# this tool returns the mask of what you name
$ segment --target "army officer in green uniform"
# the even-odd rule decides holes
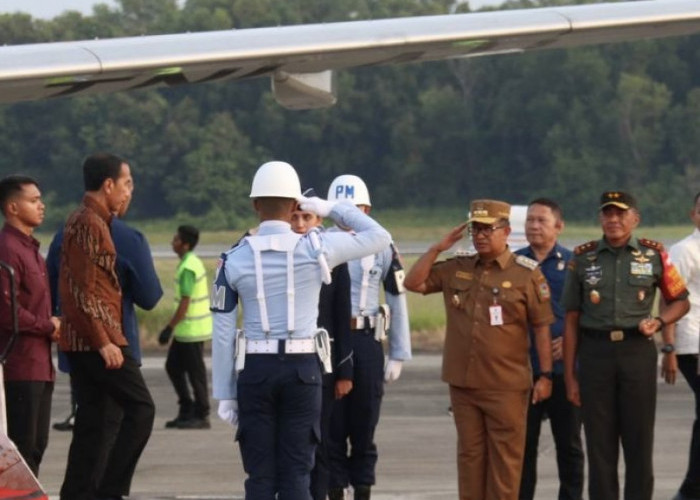
[[[632,233],[639,223],[640,217],[635,200],[630,194],[618,191],[602,193],[599,216],[604,238],[577,247],[569,264],[562,301],[565,310],[564,359],[567,396],[574,404],[581,406],[586,439],[589,470],[589,498],[597,500],[619,500],[618,469],[619,444],[621,441],[625,462],[624,500],[651,500],[653,492],[653,436],[656,400],[656,379],[657,353],[652,334],[683,316],[689,309],[688,294],[684,282],[669,260],[660,242],[635,238]],[[661,315],[652,318],[651,314],[656,288],[660,289],[667,306]]]

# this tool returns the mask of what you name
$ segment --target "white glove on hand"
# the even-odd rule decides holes
[[[400,376],[402,368],[402,361],[398,360],[388,359],[384,372],[384,382],[389,383],[396,381]]]
[[[238,422],[238,409],[237,400],[233,399],[234,400],[223,400],[219,401],[218,412],[217,412],[220,419],[232,425],[233,426],[237,426]]]
[[[327,217],[330,213],[337,202],[325,200],[318,197],[313,197],[309,198],[302,196],[297,199],[301,210],[313,213],[321,217]]]

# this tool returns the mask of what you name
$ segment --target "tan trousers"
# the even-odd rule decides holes
[[[461,388],[450,385],[450,395],[458,437],[457,460],[458,464],[459,500],[518,500],[525,443],[527,410],[530,391],[498,391]]]

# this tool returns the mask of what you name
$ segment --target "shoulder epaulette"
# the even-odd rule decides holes
[[[515,262],[520,265],[529,269],[532,270],[536,269],[538,266],[538,262],[535,260],[530,258],[523,255],[515,255]]]
[[[658,251],[658,252],[662,252],[664,251],[664,247],[662,243],[657,241],[644,238],[639,238],[639,243],[644,246],[647,247],[651,248]]]
[[[593,240],[578,246],[574,248],[574,254],[576,255],[580,255],[587,252],[592,251],[596,249],[598,245],[598,241],[597,240]]]

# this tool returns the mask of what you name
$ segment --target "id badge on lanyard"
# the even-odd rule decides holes
[[[490,325],[493,326],[500,326],[504,324],[503,319],[503,315],[502,306],[497,303],[497,296],[499,292],[498,288],[494,287],[492,290],[493,296],[493,304],[489,307]]]

